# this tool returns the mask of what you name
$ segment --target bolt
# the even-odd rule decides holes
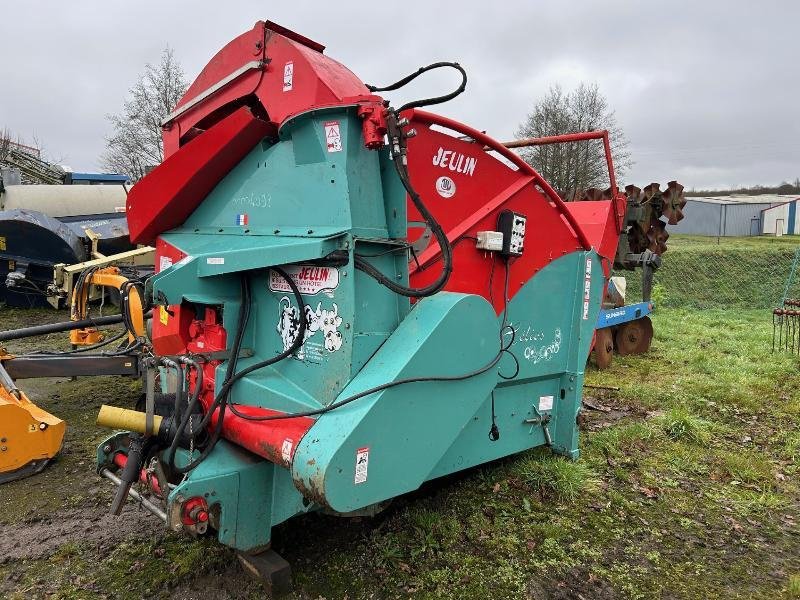
[[[112,450],[112,446],[109,444],[107,444],[103,446],[102,451],[106,454],[110,454]]]
[[[0,437],[0,443],[5,443],[7,442],[7,438],[6,437],[2,437],[1,439]]]
[[[4,451],[3,452],[7,451],[7,446],[3,445],[5,446],[0,446],[0,451]]]
[[[345,329],[350,329],[350,324],[348,323],[345,324]]]

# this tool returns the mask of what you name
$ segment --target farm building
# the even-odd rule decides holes
[[[718,237],[727,236],[755,236],[775,232],[774,220],[770,230],[766,229],[763,218],[769,209],[781,206],[796,199],[796,197],[770,194],[751,196],[739,195],[712,197],[689,197],[683,213],[687,216],[676,225],[669,227],[669,233],[692,234]],[[800,227],[796,227],[795,231],[800,233]]]
[[[762,228],[762,234],[771,235],[789,235],[800,234],[800,213],[798,210],[798,203],[800,203],[800,198],[794,198],[779,205],[763,209],[761,218]]]

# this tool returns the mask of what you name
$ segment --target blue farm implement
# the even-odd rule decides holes
[[[155,274],[145,287],[153,304],[152,356],[143,362],[146,394],[142,412],[105,407],[97,422],[124,431],[110,437],[98,447],[98,471],[118,485],[112,509],[117,514],[129,493],[150,494],[147,506],[173,530],[212,535],[239,552],[248,567],[285,584],[285,565],[270,549],[272,527],[296,515],[318,510],[347,515],[370,513],[433,479],[541,445],[573,459],[578,457],[577,420],[585,370],[611,266],[619,254],[630,265],[646,256],[649,229],[630,242],[629,198],[616,187],[606,132],[579,133],[574,140],[600,139],[605,145],[611,189],[584,202],[565,202],[543,177],[505,146],[472,127],[421,109],[451,99],[465,90],[466,72],[456,63],[435,63],[385,88],[369,86],[323,52],[324,46],[270,22],[259,22],[216,54],[162,125],[166,159],[131,190],[126,203],[131,240],[156,246]],[[394,107],[378,93],[392,91],[433,68],[454,68],[464,80],[455,92]]]

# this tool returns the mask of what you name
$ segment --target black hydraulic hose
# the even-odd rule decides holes
[[[16,329],[0,332],[0,341],[7,341],[49,334],[69,331],[86,327],[110,325],[119,323],[123,321],[123,314],[118,314],[65,322],[34,326]]]
[[[458,70],[461,74],[462,78],[462,82],[458,88],[452,92],[445,95],[413,101],[405,104],[400,107],[397,112],[413,108],[438,104],[446,102],[454,98],[459,95],[465,90],[467,82],[467,76],[466,72],[461,65],[455,62],[441,62],[433,63],[424,67],[392,84],[382,87],[370,85],[365,86],[372,92],[393,91],[406,85],[424,73],[439,68],[452,68]]]
[[[294,354],[303,345],[307,324],[303,299],[297,286],[284,270],[277,267],[271,267],[289,284],[298,305],[299,317],[298,332],[290,347],[274,357],[253,364],[239,372],[235,371],[243,335],[249,318],[249,285],[243,276],[243,303],[246,294],[248,307],[246,313],[240,310],[238,326],[225,379],[214,401],[209,407],[196,432],[192,433],[191,437],[196,438],[202,434],[216,409],[220,408],[216,424],[210,440],[197,459],[182,467],[175,466],[174,461],[178,441],[184,434],[186,427],[197,404],[199,396],[197,389],[176,431],[167,453],[168,463],[173,472],[183,474],[193,469],[208,456],[219,439],[226,408],[230,408],[236,416],[242,416],[228,401],[230,390],[234,383],[246,375],[256,370],[273,364]]]
[[[366,273],[397,294],[409,297],[419,298],[431,296],[445,287],[452,272],[452,248],[446,233],[427,208],[423,201],[412,185],[408,177],[407,167],[401,163],[403,158],[396,156],[393,161],[399,177],[410,197],[436,239],[442,253],[443,264],[441,272],[435,281],[423,288],[411,288],[397,283],[385,275],[370,263],[356,254],[354,262],[356,268]]]
[[[282,420],[301,417],[310,417],[320,415],[341,407],[369,395],[394,387],[411,383],[424,382],[436,382],[459,381],[471,378],[486,372],[498,364],[504,353],[508,353],[517,361],[513,354],[510,349],[515,340],[515,333],[512,326],[507,324],[508,313],[507,309],[508,295],[509,265],[506,261],[506,273],[503,302],[504,302],[503,319],[500,328],[500,349],[493,359],[485,365],[467,373],[451,376],[423,376],[407,378],[385,383],[368,389],[321,408],[307,411],[274,415],[266,415],[262,416],[241,414],[235,411],[232,404],[231,411],[241,418],[252,421],[263,421]],[[503,343],[504,333],[507,328],[511,328],[511,338],[507,343]],[[513,376],[502,378],[507,379],[513,379],[519,373],[519,363],[517,362],[517,369]]]
[[[392,91],[404,86],[425,72],[440,68],[454,68],[462,74],[462,81],[457,89],[445,95],[417,100],[404,104],[397,110],[390,108],[387,117],[393,162],[398,176],[417,210],[423,218],[439,245],[443,261],[442,271],[435,281],[423,288],[414,288],[398,284],[362,257],[355,255],[355,267],[369,275],[394,292],[407,297],[420,298],[433,295],[445,287],[452,272],[452,247],[442,227],[430,212],[420,196],[412,186],[407,168],[406,147],[407,134],[402,131],[403,122],[398,115],[404,110],[441,103],[453,99],[466,89],[467,77],[465,70],[456,62],[438,62],[421,68],[415,72],[388,86],[366,86],[372,91]]]
[[[200,433],[204,431],[219,406],[219,412],[215,426],[208,443],[196,460],[190,459],[186,465],[178,467],[175,463],[175,455],[178,443],[182,437],[199,399],[199,390],[196,389],[193,399],[183,416],[168,450],[167,461],[169,466],[173,473],[184,474],[189,472],[202,462],[211,452],[220,438],[226,405],[224,393],[219,393],[210,406],[198,426],[198,431],[193,433],[192,438],[199,437]],[[238,318],[237,330],[232,344],[230,357],[223,385],[229,380],[235,370],[248,320],[249,320],[251,299],[249,281],[244,273],[241,277],[241,300]]]

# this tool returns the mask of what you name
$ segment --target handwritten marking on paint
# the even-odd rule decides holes
[[[284,92],[293,90],[293,61],[288,61],[290,62],[285,63],[283,77],[283,90]]]
[[[255,195],[252,191],[250,194],[241,196],[236,198],[232,201],[234,206],[240,207],[249,206],[255,208],[271,208],[271,196],[268,194]]]
[[[334,152],[338,152],[342,150],[342,144],[340,130],[340,126],[338,121],[330,121],[324,123],[324,127],[327,151],[330,153]]]
[[[588,320],[591,292],[591,277],[592,263],[591,258],[587,258],[585,271],[584,290],[583,315],[582,316],[583,320]]]
[[[367,481],[368,473],[369,447],[364,447],[357,450],[356,454],[355,471],[354,484],[360,484]]]
[[[558,354],[561,348],[562,336],[560,328],[556,328],[553,335],[553,340],[550,344],[534,345],[527,345],[523,352],[525,359],[534,364],[544,361],[548,361]],[[542,340],[543,335],[538,336]]]
[[[476,167],[477,159],[461,153],[439,147],[438,151],[433,157],[432,164],[457,173],[461,173],[472,176]]]

